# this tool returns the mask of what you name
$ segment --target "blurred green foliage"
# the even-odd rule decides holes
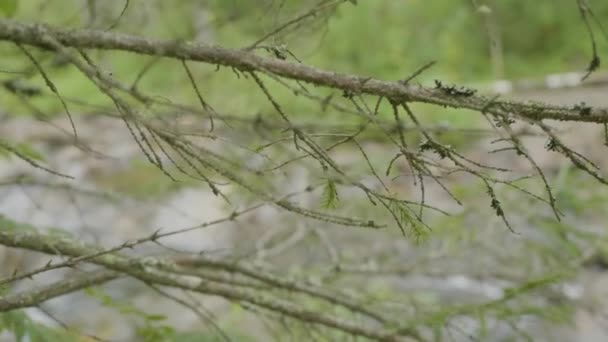
[[[78,334],[68,330],[52,328],[36,322],[32,320],[22,311],[18,310],[0,313],[0,335],[4,332],[9,332],[16,342],[30,341],[31,342],[68,342],[72,341],[76,342],[81,340]]]
[[[403,78],[430,60],[436,60],[440,63],[425,75],[424,80],[438,77],[455,82],[470,82],[492,78],[488,51],[491,42],[483,22],[483,13],[475,9],[470,0],[450,1],[436,1],[412,0],[406,1],[370,0],[358,2],[357,6],[346,4],[340,6],[337,12],[317,34],[309,35],[292,34],[275,42],[285,43],[303,58],[320,67],[341,71],[369,75],[385,79]],[[499,27],[504,48],[505,73],[508,78],[524,77],[568,70],[582,70],[591,58],[590,44],[586,30],[575,1],[567,0],[535,1],[513,0],[509,1],[479,1],[480,5],[486,3],[492,11],[492,17]],[[252,42],[263,33],[259,26],[271,29],[273,23],[281,23],[312,6],[312,1],[288,1],[282,13],[270,12],[266,6],[256,6],[246,1],[211,1],[213,11],[221,16],[243,17],[242,25],[233,26],[229,31],[231,37],[223,36],[219,43],[227,42],[236,46],[246,37]],[[589,4],[600,22],[608,17],[608,2],[590,0]],[[598,39],[600,51],[604,57],[608,52],[608,41],[601,42],[598,29]]]
[[[17,8],[17,0],[5,0],[1,2],[0,3],[0,14],[5,16],[10,17],[16,12]]]
[[[405,78],[418,68],[432,59],[439,63],[417,80],[427,84],[436,78],[450,82],[469,83],[493,79],[489,52],[490,42],[482,13],[474,8],[471,1],[367,0],[354,5],[349,2],[340,5],[332,16],[317,15],[268,40],[265,45],[285,45],[303,62],[323,68],[392,80]],[[62,0],[52,1],[32,0],[21,2],[14,16],[16,20],[45,22],[62,27],[92,27],[106,29],[118,23],[113,30],[165,39],[195,40],[197,23],[203,16],[210,27],[208,35],[213,43],[234,48],[245,47],[281,24],[313,8],[318,1],[275,1],[210,0],[204,8],[199,1],[187,0],[173,2],[132,0],[123,18],[118,18],[123,6],[98,4],[96,15],[102,19],[91,21],[86,1]],[[504,73],[509,79],[570,70],[583,70],[591,58],[590,43],[575,2],[570,0],[547,0],[532,2],[525,0],[488,2],[499,29],[504,52]],[[214,66],[191,64],[207,101],[223,113],[250,115],[272,110],[267,101],[251,83],[238,79],[231,70],[214,71]],[[174,61],[162,60],[152,67],[139,84],[140,89],[152,95],[173,100],[196,103],[195,95],[182,67]],[[53,66],[57,61],[37,53],[60,92],[66,98],[92,104],[111,104],[89,81],[73,68]],[[152,58],[123,53],[93,53],[102,70],[129,86],[143,67]],[[316,120],[319,116],[318,104],[293,97],[291,92],[268,80],[269,87],[288,112],[297,118]],[[442,121],[459,126],[470,124],[477,117],[463,111],[449,111],[421,105],[431,121]],[[0,68],[4,70],[21,70],[30,63],[13,45],[5,44],[0,49],[3,55]],[[31,114],[32,109],[4,90],[0,95],[2,110],[14,114]],[[59,101],[53,96],[32,97],[31,103],[49,116],[63,112]],[[608,17],[608,3],[603,1],[588,1],[599,21]],[[44,89],[44,80],[34,73],[20,81]],[[600,56],[608,56],[608,43],[597,33]],[[82,107],[73,103],[72,110],[78,114],[96,110],[88,106]],[[353,119],[325,113],[329,120],[340,121]],[[0,74],[2,82],[19,76],[13,74]]]

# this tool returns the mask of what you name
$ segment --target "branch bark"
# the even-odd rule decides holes
[[[102,284],[118,278],[121,274],[111,271],[103,270],[98,272],[87,273],[65,279],[41,288],[3,297],[0,297],[0,312],[4,312],[27,307],[36,306],[47,300],[78,291],[88,287]]]
[[[455,108],[462,108],[502,116],[511,114],[525,117],[534,120],[550,119],[555,120],[604,123],[608,121],[608,108],[593,108],[583,113],[577,107],[557,106],[545,104],[498,100],[484,96],[464,96],[459,93],[447,92],[440,87],[428,87],[381,80],[365,76],[343,74],[317,68],[303,64],[290,62],[275,58],[261,56],[246,50],[229,49],[200,43],[160,40],[111,32],[85,29],[65,29],[37,24],[27,24],[5,19],[0,19],[0,40],[29,45],[45,49],[53,49],[44,38],[48,33],[64,46],[83,49],[115,50],[128,51],[134,53],[201,62],[234,68],[244,72],[258,71],[282,77],[340,90],[356,94],[365,94],[383,97],[398,102],[419,102]]]

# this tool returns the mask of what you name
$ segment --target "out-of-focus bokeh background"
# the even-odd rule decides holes
[[[470,315],[447,321],[439,314],[432,317],[447,330],[441,341],[608,341],[608,209],[608,189],[545,147],[546,139],[530,134],[522,138],[549,180],[565,218],[557,222],[546,204],[505,188],[497,190],[516,233],[509,231],[492,210],[483,183],[455,175],[447,183],[465,205],[459,206],[439,186],[429,184],[426,201],[452,215],[429,215],[429,227],[402,236],[396,226],[380,231],[347,229],[304,219],[266,205],[236,220],[162,240],[165,247],[223,257],[248,257],[262,266],[367,294],[372,302],[407,304],[422,312],[441,311],[442,307],[499,300],[509,288],[533,280],[552,284],[526,293],[500,308],[489,321]],[[324,69],[391,80],[403,79],[430,60],[438,63],[415,80],[429,86],[433,80],[475,86],[482,93],[504,92],[503,97],[567,105],[584,104],[608,107],[608,77],[600,70],[581,84],[580,76],[591,60],[591,44],[575,0],[452,1],[394,0],[359,0],[311,17],[262,43],[258,53],[269,55],[268,46],[304,63]],[[122,122],[105,114],[115,112],[109,100],[86,78],[60,58],[32,49],[70,107],[80,136],[104,155],[83,152],[72,144],[63,107],[21,52],[8,42],[0,45],[0,71],[0,82],[0,138],[18,147],[21,152],[77,178],[66,183],[14,157],[0,155],[0,215],[52,231],[64,231],[108,247],[163,229],[189,227],[230,215],[234,210],[255,202],[255,196],[226,185],[225,189],[238,201],[228,204],[213,194],[207,185],[191,180],[173,182],[146,160]],[[275,28],[318,5],[316,0],[255,1],[237,0],[131,0],[123,16],[124,1],[23,0],[12,19],[27,22],[43,22],[62,27],[107,29],[162,39],[189,40],[235,48],[247,47]],[[214,341],[213,329],[190,311],[129,281],[118,281],[99,289],[51,300],[41,307],[24,310],[33,321],[58,328],[57,319],[73,328],[113,341],[158,340]],[[204,143],[209,149],[243,161],[233,167],[266,168],[272,164],[251,151],[282,137],[279,133],[265,133],[278,119],[270,103],[252,83],[228,69],[189,62],[204,98],[235,127],[251,127],[237,134],[218,123],[225,134]],[[181,65],[174,61],[119,52],[91,52],[103,71],[127,85],[137,81],[137,89],[156,99],[197,105],[197,97]],[[490,153],[494,136],[480,113],[413,104],[424,125],[443,131],[442,140],[480,161],[509,166],[519,176],[532,172],[529,164],[514,154]],[[305,326],[271,330],[257,314],[218,298],[197,298],[212,314],[214,322],[236,340],[309,340]],[[266,84],[294,123],[327,134],[363,123],[361,118],[320,105],[274,82]],[[596,162],[603,172],[608,169],[608,154],[600,126],[561,123],[556,126],[573,148]],[[296,192],[323,181],[323,174],[314,162],[289,164],[273,177],[272,185],[278,193]],[[361,193],[339,187],[340,202],[330,207],[337,213],[373,218],[383,215]],[[366,131],[358,140],[371,162],[383,173],[396,151],[381,134]],[[0,275],[45,264],[48,259],[40,255],[0,247]],[[375,184],[359,149],[352,147],[333,150],[331,156],[364,182]],[[156,118],[179,121],[180,127],[201,130],[201,119],[157,104],[141,110]],[[393,193],[415,197],[419,195],[403,164],[385,180]],[[49,272],[13,285],[16,290],[62,278],[65,272]],[[327,199],[322,191],[312,191],[298,201],[307,207],[320,208]],[[608,23],[608,2],[588,0],[598,22]],[[274,162],[294,157],[294,151],[275,149],[267,154]],[[517,184],[542,194],[542,184],[536,178]],[[598,55],[608,58],[608,41],[598,36]],[[381,118],[391,119],[390,105],[383,103],[378,111]],[[327,98],[332,90],[311,88],[319,98]],[[145,254],[163,253],[163,247],[145,246]],[[144,319],[141,312],[163,315],[156,321]],[[407,140],[419,144],[422,138],[410,131]],[[347,340],[343,335],[325,336],[325,340]],[[155,336],[162,327],[166,336]]]

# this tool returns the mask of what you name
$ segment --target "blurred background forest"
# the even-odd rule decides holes
[[[150,246],[143,251],[151,256],[175,249],[217,254],[222,258],[248,259],[264,269],[361,295],[373,306],[385,303],[393,315],[429,328],[436,341],[603,341],[608,339],[608,278],[607,189],[546,150],[546,139],[535,139],[532,133],[526,142],[549,178],[565,218],[557,222],[548,207],[503,188],[497,191],[517,233],[512,233],[492,211],[482,182],[454,177],[448,185],[467,205],[457,207],[440,188],[429,187],[428,200],[452,215],[429,215],[429,228],[412,227],[405,237],[394,226],[385,231],[346,230],[332,225],[323,226],[268,208],[203,231],[169,237],[165,246]],[[46,23],[59,27],[111,30],[154,38],[200,42],[232,48],[245,48],[292,18],[306,18],[257,45],[256,52],[329,70],[398,81],[432,60],[438,62],[415,81],[430,86],[434,80],[478,87],[481,92],[492,92],[487,85],[497,80],[544,79],[550,74],[585,71],[591,58],[591,42],[575,0],[443,0],[351,0],[335,6],[336,1],[300,0],[137,0],[125,1],[21,0],[15,10],[0,4],[0,9],[16,21]],[[80,134],[113,158],[109,160],[80,155],[60,130],[70,130],[62,104],[45,86],[45,80],[14,45],[3,42],[0,46],[0,139],[12,143],[21,153],[76,175],[80,183],[67,187],[7,153],[0,163],[1,189],[0,214],[12,220],[110,245],[162,228],[188,227],[222,218],[246,204],[255,204],[256,197],[241,190],[229,190],[241,203],[227,204],[213,196],[207,186],[188,179],[176,183],[146,161],[124,127],[112,120],[112,103],[91,81],[59,56],[31,49],[68,104]],[[138,286],[121,281],[50,301],[48,305],[0,315],[0,341],[11,341],[20,323],[35,341],[65,340],[62,327],[82,342],[80,331],[105,341],[217,341],[229,336],[231,340],[354,341],[360,339],[265,315],[250,307],[212,298],[187,299],[209,308],[210,323],[157,293],[142,294]],[[242,151],[263,151],[270,142],[289,139],[276,132],[265,134],[278,121],[271,102],[234,71],[192,61],[189,65],[206,100],[224,115],[228,123],[245,129],[246,134],[230,132],[209,140],[211,148],[242,163],[243,169],[268,163],[244,156]],[[89,54],[106,74],[162,102],[197,104],[197,95],[181,65],[172,60],[120,52],[94,51]],[[497,155],[486,152],[494,139],[483,116],[471,111],[413,103],[424,125],[442,132],[441,140],[485,161]],[[281,195],[321,183],[302,203],[341,214],[377,218],[385,215],[346,188],[322,188],[327,177],[308,164],[290,166],[272,181]],[[297,84],[266,83],[269,90],[296,124],[333,139],[340,129],[358,128],[364,119],[309,100]],[[370,181],[368,162],[383,170],[395,154],[378,131],[365,131],[356,148],[343,148],[332,155],[363,180]],[[569,105],[583,103],[607,108],[608,85],[598,84],[510,93],[505,97]],[[607,171],[608,159],[600,129],[576,124],[558,126],[580,151]],[[48,259],[7,249],[0,251],[0,276],[8,277],[13,270],[43,265]],[[147,117],[161,119],[178,117],[198,130],[200,116],[181,116],[158,103],[145,108]],[[418,196],[407,175],[395,173],[385,179],[395,193]],[[608,1],[588,0],[598,22],[608,24]],[[14,284],[14,291],[61,278],[61,273]],[[529,171],[512,156],[499,155],[497,164],[512,166],[522,175]],[[336,90],[311,88],[318,99],[340,98]],[[278,149],[267,152],[274,161],[295,157],[295,152]],[[543,189],[538,179],[523,179],[519,185],[532,191]],[[608,42],[598,34],[598,55],[608,59]],[[379,117],[388,120],[393,116],[387,100],[380,106]],[[352,319],[338,307],[310,307]],[[422,143],[422,137],[408,133],[407,142]],[[269,185],[251,175],[252,183]],[[361,160],[360,149],[369,153]],[[281,326],[272,328],[266,319]]]

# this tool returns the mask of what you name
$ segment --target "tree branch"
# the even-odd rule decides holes
[[[297,320],[336,329],[357,336],[361,336],[380,341],[394,341],[399,339],[392,333],[385,330],[381,327],[375,328],[358,323],[348,321],[300,306],[296,303],[285,300],[271,295],[208,281],[204,279],[180,276],[177,271],[178,267],[174,261],[168,259],[150,258],[132,258],[122,255],[113,253],[98,256],[89,260],[90,262],[104,267],[113,271],[126,274],[145,283],[172,287],[203,294],[219,296],[234,302],[245,302]],[[42,234],[31,230],[27,232],[0,227],[0,245],[26,249],[56,255],[75,257],[91,254],[98,252],[99,248],[73,239]],[[417,331],[409,327],[404,327],[400,332],[400,336],[406,336],[417,340],[421,339]],[[65,291],[66,285],[60,283],[55,291]],[[9,302],[5,307],[11,307]],[[74,282],[78,285],[83,283]]]
[[[4,312],[8,311],[32,306],[36,306],[47,300],[77,291],[95,285],[99,285],[118,278],[121,274],[111,271],[104,270],[71,277],[57,282],[50,285],[33,290],[4,297],[0,297],[0,312]]]
[[[230,67],[246,72],[260,71],[278,76],[345,91],[352,94],[365,94],[385,97],[397,102],[420,102],[456,108],[464,108],[501,116],[511,114],[522,116],[534,120],[551,119],[555,120],[602,123],[608,122],[608,108],[594,108],[582,114],[579,108],[512,101],[490,101],[490,98],[457,91],[446,91],[445,86],[429,87],[385,81],[368,77],[336,73],[297,63],[293,63],[276,58],[264,57],[248,51],[229,49],[200,43],[159,40],[105,31],[82,29],[69,30],[37,24],[29,24],[3,19],[0,22],[0,40],[30,45],[46,49],[53,49],[44,37],[46,33],[52,36],[65,46],[83,49],[120,50],[141,54],[196,61]]]

